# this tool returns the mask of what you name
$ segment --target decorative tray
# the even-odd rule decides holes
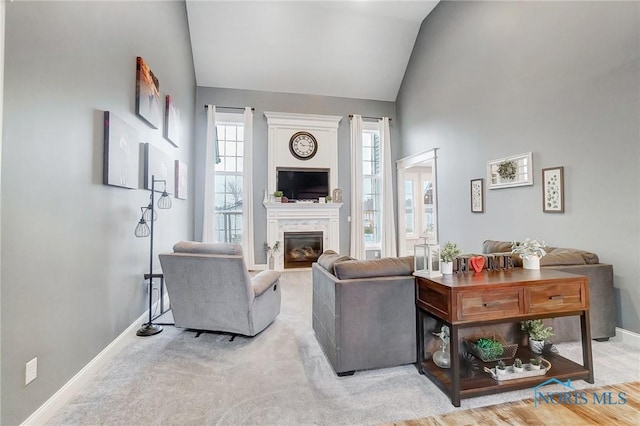
[[[484,367],[484,371],[488,373],[492,378],[498,381],[504,381],[525,378],[537,376],[541,375],[545,375],[551,368],[551,363],[545,359],[541,359],[541,364],[539,369],[532,369],[530,364],[523,364],[523,372],[514,372],[513,366],[506,367],[505,373],[498,375],[496,373],[496,368],[491,368]]]

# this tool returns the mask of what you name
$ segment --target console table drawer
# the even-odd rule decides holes
[[[430,282],[421,278],[417,278],[417,294],[416,301],[418,305],[432,310],[433,312],[438,314],[442,319],[451,320],[450,315],[451,310],[450,303],[450,291],[437,286]]]
[[[464,321],[475,320],[481,320],[501,318],[508,316],[518,315],[522,312],[521,293],[521,288],[508,289],[479,292],[470,292],[458,293],[457,302],[457,313],[458,320]]]
[[[576,310],[580,310],[586,308],[585,282],[571,282],[569,283],[562,283],[545,285],[541,285],[525,289],[525,299],[527,308],[527,312],[533,313],[554,312]]]

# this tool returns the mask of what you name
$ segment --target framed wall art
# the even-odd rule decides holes
[[[471,210],[472,213],[484,213],[484,179],[480,178],[481,179],[475,179],[470,181]]]
[[[159,87],[159,81],[149,67],[141,57],[137,57],[136,90],[136,114],[143,119],[154,128],[159,128],[162,116],[162,108]]]
[[[109,111],[105,111],[103,123],[104,131],[103,179],[103,184],[132,189],[136,189],[138,185],[139,145],[139,136],[137,130]]]
[[[166,191],[171,194],[175,190],[174,181],[175,167],[174,162],[170,157],[160,150],[149,143],[144,143],[145,160],[144,187],[146,189],[151,190],[151,177],[154,176],[156,181],[161,180],[166,181]],[[164,185],[157,185],[156,183],[155,190],[161,192],[165,189]]]
[[[564,213],[564,167],[560,166],[556,167],[542,169],[542,179],[543,183],[542,187],[543,205],[543,212],[548,213]]]
[[[490,161],[487,162],[487,177],[489,189],[495,189],[522,186],[533,185],[533,175],[532,152],[521,154]]]
[[[165,100],[164,130],[164,137],[172,144],[177,147],[179,146],[180,124],[180,111],[173,99],[170,95],[166,95]]]
[[[178,160],[175,160],[175,198],[186,200],[187,198],[188,171],[188,168],[186,164]]]

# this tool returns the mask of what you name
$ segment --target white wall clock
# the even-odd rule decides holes
[[[302,131],[296,133],[290,138],[289,147],[291,154],[295,157],[301,160],[308,160],[314,157],[317,152],[318,146],[316,138],[311,133]]]

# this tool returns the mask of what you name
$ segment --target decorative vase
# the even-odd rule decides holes
[[[524,269],[535,270],[539,270],[540,268],[540,259],[538,256],[534,255],[530,255],[526,256],[523,256],[523,267]]]
[[[442,274],[447,274],[449,275],[453,273],[453,262],[447,262],[443,261],[442,263],[441,261],[441,270]]]
[[[263,203],[264,204],[268,203],[269,201],[269,196],[267,190],[264,190]]]
[[[441,344],[441,349],[433,354],[433,361],[438,367],[443,368],[450,368],[451,364],[450,355],[446,342]]]
[[[535,340],[530,337],[529,338],[529,346],[532,352],[540,354],[541,352],[542,354],[542,350],[544,347],[545,341],[543,340]]]
[[[270,270],[274,270],[275,264],[275,260],[273,254],[270,254],[269,256],[268,265],[268,269]]]

